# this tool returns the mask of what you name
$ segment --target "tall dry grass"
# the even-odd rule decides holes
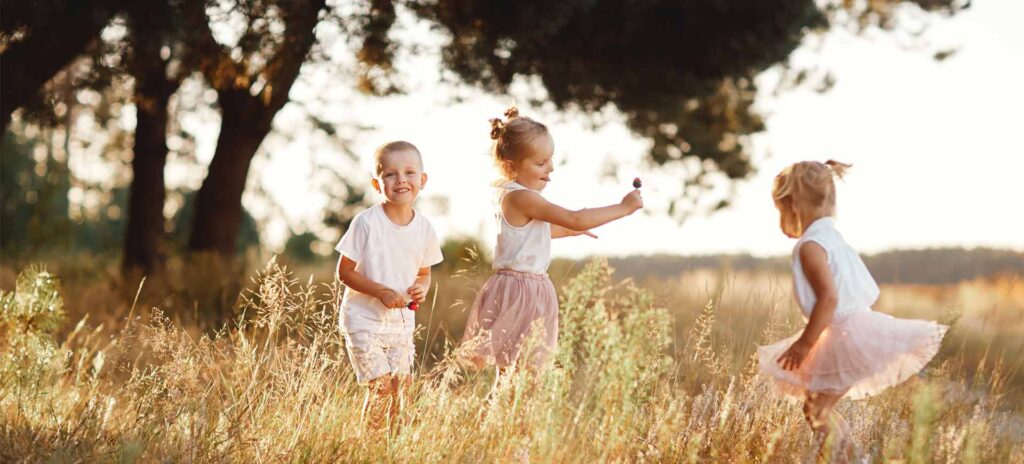
[[[130,306],[126,317],[81,320],[68,326],[58,278],[37,267],[19,274],[15,291],[0,294],[0,461],[226,461],[551,462],[638,461],[695,462],[788,462],[813,460],[809,434],[798,406],[780,400],[756,377],[752,354],[756,344],[774,340],[796,327],[784,281],[737,275],[689,275],[674,283],[656,282],[652,290],[629,281],[616,282],[606,264],[596,260],[577,272],[559,274],[562,318],[557,367],[536,377],[524,374],[507,377],[491,391],[493,372],[466,372],[449,356],[455,329],[432,321],[461,315],[458,301],[471,297],[480,272],[437,280],[442,289],[419,335],[422,346],[439,347],[432,362],[424,362],[394,431],[367,431],[360,413],[365,391],[354,382],[337,328],[337,287],[298,277],[272,260],[257,276],[236,310],[233,323],[211,333],[178,323],[156,305]],[[850,420],[863,457],[870,461],[937,462],[1024,462],[1024,410],[1006,395],[1012,368],[995,355],[968,360],[951,343],[923,375],[868,401],[840,403],[839,411]]]

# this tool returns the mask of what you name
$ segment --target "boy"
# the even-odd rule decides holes
[[[358,214],[336,247],[341,254],[338,265],[338,277],[346,287],[341,306],[341,323],[350,360],[359,383],[370,386],[364,403],[363,414],[372,408],[372,426],[380,427],[385,405],[391,420],[396,416],[402,394],[410,386],[414,355],[413,332],[415,328],[415,313],[406,308],[410,301],[417,303],[424,301],[430,285],[430,267],[442,261],[440,246],[435,232],[429,221],[412,207],[414,202],[427,180],[419,150],[412,143],[397,141],[382,145],[375,151],[376,175],[371,182],[374,189],[385,197],[382,202]]]

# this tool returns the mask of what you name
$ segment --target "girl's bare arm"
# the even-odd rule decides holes
[[[642,207],[643,203],[638,189],[633,191],[626,195],[620,203],[602,207],[575,211],[564,208],[550,202],[535,192],[522,190],[507,194],[506,199],[508,206],[515,209],[530,219],[537,219],[573,231],[586,231],[600,226],[629,215]]]
[[[583,231],[577,231],[573,230],[560,226],[556,224],[551,224],[551,239],[575,236],[584,235],[594,238],[598,238],[596,235],[587,230]]]
[[[780,356],[778,360],[785,369],[794,369],[798,368],[807,354],[833,319],[838,301],[837,293],[832,274],[827,261],[827,252],[818,244],[814,242],[806,242],[800,247],[799,257],[803,271],[809,282],[816,296],[816,302],[806,327],[801,335],[787,351]]]

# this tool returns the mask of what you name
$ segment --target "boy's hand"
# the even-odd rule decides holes
[[[622,205],[630,209],[630,213],[637,211],[643,207],[643,201],[639,190],[634,190],[624,196],[621,202]]]
[[[385,307],[394,309],[399,308],[404,308],[406,305],[405,298],[400,295],[397,291],[389,288],[382,288],[375,293],[374,296],[383,303]]]
[[[427,293],[427,289],[421,284],[418,283],[411,286],[407,291],[407,292],[415,303],[422,303],[425,299]]]

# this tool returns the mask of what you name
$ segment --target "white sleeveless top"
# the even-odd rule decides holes
[[[820,245],[827,253],[828,264],[834,280],[838,299],[834,317],[856,311],[869,310],[871,305],[879,298],[880,290],[861,258],[844,240],[834,226],[834,218],[824,217],[816,220],[807,228],[794,247],[792,259],[795,295],[804,315],[809,317],[816,302],[816,295],[803,271],[799,256],[800,247],[810,240]]]
[[[535,274],[546,274],[551,260],[550,254],[551,228],[549,223],[534,219],[519,228],[509,224],[502,213],[501,205],[508,193],[518,190],[531,190],[515,182],[509,182],[500,187],[496,217],[499,229],[492,267],[496,269],[506,269]]]

